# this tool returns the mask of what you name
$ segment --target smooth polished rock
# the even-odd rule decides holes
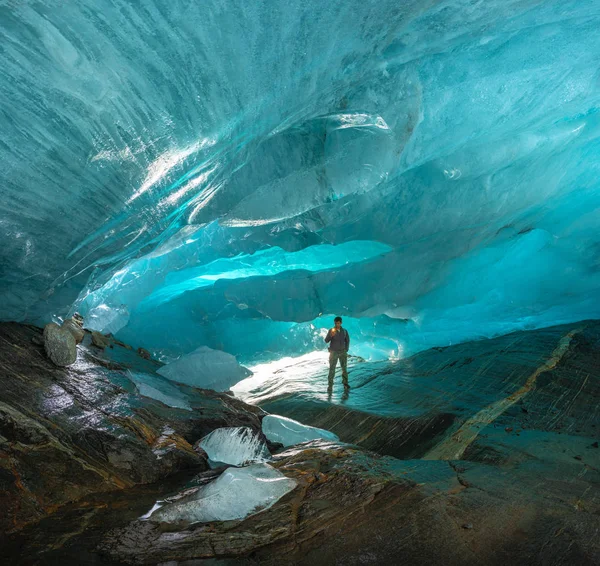
[[[552,478],[524,473],[512,477],[491,464],[421,460],[402,460],[379,456],[364,450],[323,441],[314,441],[278,454],[271,465],[298,483],[298,487],[267,510],[242,520],[196,524],[138,520],[108,533],[99,546],[99,551],[110,559],[132,564],[151,564],[213,558],[240,558],[249,557],[261,564],[273,565],[380,564],[442,564],[455,565],[596,564],[600,554],[600,541],[592,535],[600,525],[600,503],[595,492],[579,497],[587,488],[588,482],[600,479],[599,471],[591,471],[588,479],[577,477]],[[198,488],[191,487],[170,499],[190,498]],[[573,506],[572,500],[579,500],[579,509]]]
[[[156,364],[138,357],[136,353],[118,346],[106,352],[80,345],[78,362],[66,367],[56,367],[32,341],[33,336],[41,336],[40,329],[15,323],[0,323],[0,374],[2,378],[0,399],[0,532],[15,531],[54,512],[63,505],[92,493],[113,491],[152,482],[189,467],[203,469],[207,467],[206,458],[193,451],[192,444],[216,428],[230,426],[247,426],[259,432],[261,410],[222,394],[186,386],[177,386],[155,373]],[[186,401],[186,408],[176,408],[141,394],[132,375],[131,369],[136,371],[136,378],[140,380],[145,372],[157,382],[163,380]],[[67,331],[53,326],[51,331],[68,337],[74,348],[74,337]]]
[[[353,443],[377,452],[402,458],[459,459],[516,461],[524,458],[561,459],[564,449],[568,455],[574,446],[584,448],[599,440],[600,424],[597,408],[600,397],[600,322],[588,321],[509,335],[442,348],[434,348],[396,362],[357,363],[350,367],[350,382],[354,387],[346,397],[337,392],[329,399],[326,394],[327,376],[319,367],[312,375],[307,368],[302,368],[301,382],[310,384],[310,388],[293,392],[292,384],[296,384],[293,365],[279,372],[243,396],[250,403],[255,399],[266,411],[295,419],[305,424],[332,431],[343,441]],[[592,456],[589,449],[581,454],[583,458]],[[600,459],[589,463],[600,468]]]

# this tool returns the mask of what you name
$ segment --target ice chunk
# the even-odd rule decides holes
[[[167,523],[183,521],[191,523],[242,519],[251,514],[270,507],[286,494],[296,487],[296,481],[286,476],[269,465],[263,463],[241,468],[228,468],[218,479],[203,487],[187,500],[171,503],[155,511],[150,515],[150,519]]]
[[[157,400],[168,406],[188,410],[192,410],[188,402],[187,397],[177,386],[166,379],[162,377],[157,377],[150,374],[140,374],[131,371],[127,373],[131,379],[136,385],[140,394]]]
[[[250,462],[261,462],[270,458],[270,454],[264,441],[249,427],[228,427],[216,429],[200,441],[200,446],[207,454],[212,462],[224,463],[235,466],[241,466]]]
[[[121,305],[117,307],[111,307],[105,304],[101,304],[91,309],[85,316],[84,321],[84,328],[97,331],[105,334],[110,333],[115,334],[129,322],[129,311],[125,305]]]
[[[322,439],[334,441],[339,441],[339,437],[330,431],[306,425],[294,420],[278,415],[268,415],[263,418],[262,425],[262,430],[265,435],[270,441],[281,443],[286,447],[312,440],[318,439]]]
[[[202,388],[213,389],[217,391],[226,391],[236,383],[252,374],[250,370],[239,365],[235,357],[223,351],[214,350],[206,346],[202,346],[191,353],[161,368],[156,372],[171,380]]]

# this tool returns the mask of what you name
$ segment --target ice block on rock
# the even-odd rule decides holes
[[[192,523],[243,519],[251,514],[270,507],[286,494],[296,488],[296,481],[286,476],[269,465],[263,463],[241,468],[229,468],[216,480],[201,488],[192,496],[186,500],[169,504],[153,512],[150,516],[149,520],[170,523],[183,521]]]
[[[166,379],[161,377],[156,377],[149,374],[140,374],[130,371],[128,375],[136,385],[140,394],[157,400],[170,407],[179,408],[191,411],[192,409],[185,394],[177,386]]]
[[[201,440],[199,444],[202,449],[206,452],[210,460],[214,463],[223,463],[235,466],[241,466],[247,463],[254,462],[263,462],[271,457],[265,442],[250,427],[223,427],[215,430]]]
[[[339,441],[339,437],[330,431],[306,425],[292,419],[277,415],[268,415],[263,418],[262,425],[262,430],[268,440],[282,444],[286,447],[312,440],[318,439],[322,439],[334,441]]]
[[[218,391],[225,391],[238,382],[252,374],[247,368],[240,366],[234,356],[222,351],[214,350],[206,346],[202,346],[191,353],[181,358],[160,368],[157,372],[171,380],[202,388],[212,389]]]

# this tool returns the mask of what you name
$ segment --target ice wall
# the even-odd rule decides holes
[[[322,330],[340,313],[352,331],[354,352],[372,358],[401,355],[428,346],[600,315],[598,253],[600,138],[599,89],[600,14],[596,0],[448,0],[291,2],[282,0],[180,2],[97,0],[63,3],[40,0],[0,5],[0,318],[42,322],[77,308],[124,339],[170,360],[206,344],[248,361],[307,352],[322,346]]]

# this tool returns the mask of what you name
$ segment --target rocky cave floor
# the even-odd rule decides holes
[[[289,385],[294,380],[283,371],[244,396],[250,405],[230,395],[177,384],[180,408],[140,394],[140,376],[152,376],[153,386],[161,388],[156,362],[143,359],[125,345],[115,342],[103,351],[83,341],[75,364],[64,369],[53,366],[38,343],[41,329],[13,323],[0,323],[0,505],[0,556],[5,564],[396,564],[600,564],[600,321],[588,321],[425,351],[400,362],[380,364],[357,363],[351,368],[353,389],[347,399],[329,399]],[[271,465],[297,481],[297,487],[268,509],[242,520],[195,524],[169,524],[139,519],[160,499],[195,489],[216,477],[221,470],[210,470],[205,455],[193,445],[218,426],[248,426],[259,432],[264,411],[285,416],[335,432],[342,442],[315,441],[276,451]]]

